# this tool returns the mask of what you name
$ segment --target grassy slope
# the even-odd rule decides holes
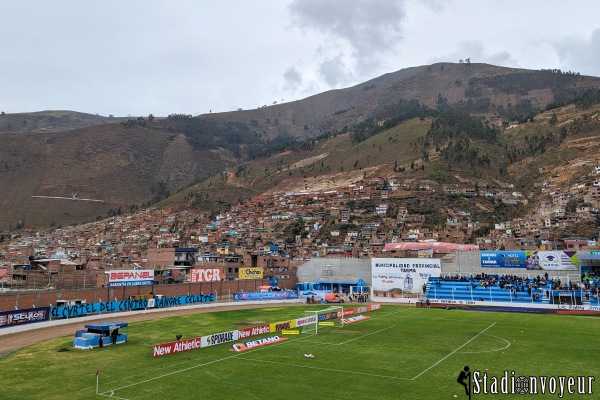
[[[264,193],[284,193],[288,191],[318,190],[319,184],[314,185],[316,179],[321,179],[323,188],[328,184],[335,188],[334,182],[345,184],[362,179],[365,175],[369,177],[391,175],[395,161],[398,167],[404,167],[408,170],[412,161],[418,158],[413,147],[409,145],[425,135],[430,126],[431,120],[413,119],[372,137],[361,143],[353,144],[348,134],[342,134],[326,140],[315,143],[314,148],[295,152],[287,151],[267,158],[229,167],[227,175],[223,172],[204,182],[186,189],[161,203],[165,205],[181,203],[193,193],[199,193],[206,206],[218,206],[214,200],[221,200],[226,203],[232,203],[241,198],[247,198]],[[243,172],[236,177],[234,172],[243,167]]]

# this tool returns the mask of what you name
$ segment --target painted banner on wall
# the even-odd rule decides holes
[[[158,308],[169,307],[201,303],[216,302],[216,294],[197,294],[195,295],[157,298],[153,299],[125,300],[121,301],[88,303],[77,305],[58,307],[52,307],[50,315],[52,319],[59,318],[69,318],[85,316],[89,314],[108,313],[153,308]]]
[[[404,292],[421,292],[423,284],[427,282],[430,276],[437,277],[441,276],[441,264],[439,259],[409,258],[373,258],[371,263],[372,265],[372,284],[373,290],[379,290],[388,291],[394,289]]]

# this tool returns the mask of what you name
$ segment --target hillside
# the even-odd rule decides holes
[[[127,120],[127,118],[123,118],[107,117],[71,111],[40,111],[42,112],[19,113],[7,114],[3,112],[0,115],[0,132],[36,132],[40,133],[49,132],[58,132],[88,127]]]
[[[216,121],[236,121],[248,124],[269,139],[285,134],[297,138],[307,138],[327,132],[340,131],[346,126],[350,127],[370,119],[383,120],[402,110],[402,101],[416,101],[424,107],[436,108],[447,105],[457,106],[469,113],[496,117],[509,120],[518,119],[542,111],[549,103],[566,101],[590,88],[600,88],[600,78],[561,73],[555,70],[537,71],[501,67],[486,64],[438,63],[438,64],[408,68],[382,76],[349,88],[328,91],[302,100],[273,105],[265,105],[256,109],[198,116],[201,118],[210,118]]]
[[[129,129],[121,124],[104,124],[88,128],[56,133],[24,133],[18,134],[0,133],[1,146],[0,185],[5,188],[0,215],[0,225],[3,230],[23,225],[31,228],[41,228],[79,223],[105,217],[112,212],[125,212],[169,195],[169,188],[183,188],[196,181],[201,181],[214,175],[225,157],[213,151],[195,148],[189,145],[181,133],[163,133],[158,129],[136,126]]]
[[[0,185],[7,189],[0,210],[0,231],[22,227],[40,229],[84,222],[134,210],[161,200],[163,204],[177,204],[215,211],[257,195],[291,192],[324,190],[349,184],[368,177],[404,180],[428,180],[441,184],[468,182],[481,188],[517,188],[526,192],[555,175],[563,176],[580,162],[593,162],[598,150],[595,138],[598,133],[596,109],[576,107],[571,102],[590,89],[600,89],[600,79],[552,71],[527,71],[480,64],[455,64],[445,63],[406,69],[388,74],[354,87],[326,92],[303,100],[228,113],[194,116],[173,114],[167,118],[134,118],[120,119],[69,112],[50,112],[0,115]],[[427,207],[446,207],[436,203]]]
[[[193,186],[166,200],[163,204],[203,207],[215,210],[225,210],[239,202],[254,196],[271,196],[289,193],[315,193],[346,188],[353,183],[358,185],[375,180],[383,184],[385,180],[409,187],[398,192],[387,201],[392,207],[407,206],[411,210],[429,215],[425,226],[440,228],[450,216],[449,210],[459,209],[467,211],[481,221],[497,223],[517,217],[522,217],[539,206],[542,200],[550,200],[552,190],[570,190],[573,185],[591,186],[595,179],[591,172],[600,160],[600,105],[580,110],[572,105],[537,114],[533,121],[497,129],[498,136],[493,142],[488,138],[470,138],[467,151],[451,153],[447,150],[460,141],[457,132],[436,150],[432,144],[432,119],[412,119],[368,138],[360,143],[352,144],[350,132],[313,143],[310,149],[290,150],[259,160],[234,166],[210,180]],[[522,199],[514,205],[501,204],[492,197],[483,196],[487,193],[522,193]],[[453,189],[471,188],[481,193],[476,199],[446,194]],[[543,194],[544,182],[550,189]],[[552,122],[553,114],[558,121]],[[418,189],[425,184],[426,190]]]

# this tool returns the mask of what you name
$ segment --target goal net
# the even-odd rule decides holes
[[[343,316],[343,306],[333,306],[320,310],[309,310],[305,311],[305,323],[302,327],[302,334],[318,334],[320,328],[324,328],[337,326],[339,327],[343,325],[340,320]]]

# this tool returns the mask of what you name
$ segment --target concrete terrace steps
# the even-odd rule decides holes
[[[483,299],[483,301],[511,302],[526,303],[548,303],[548,299],[543,297],[546,290],[550,290],[551,286],[547,285],[538,290],[533,292],[539,294],[539,300],[534,300],[528,295],[526,291],[519,291],[515,297],[513,291],[507,288],[503,289],[496,285],[483,288],[478,282],[473,289],[472,284],[474,283],[470,281],[445,281],[436,279],[432,279],[427,283],[432,282],[425,295],[426,298],[439,300],[444,299],[450,300],[477,301]],[[438,280],[442,283],[439,285],[435,284]]]

